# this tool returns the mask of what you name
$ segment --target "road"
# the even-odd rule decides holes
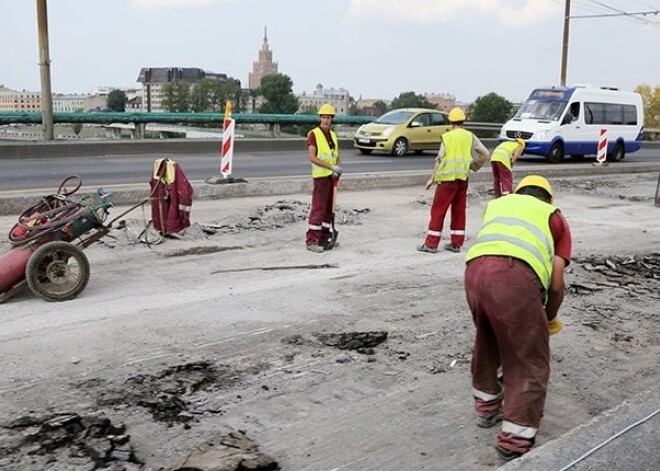
[[[75,174],[80,176],[85,186],[105,186],[148,182],[153,161],[164,156],[160,154],[96,156],[50,159],[32,159],[0,160],[0,192],[9,192],[23,190],[53,190],[65,176]],[[258,152],[238,153],[234,155],[234,176],[249,179],[276,177],[305,176],[310,172],[305,150],[301,148],[300,152]],[[411,154],[403,158],[375,154],[365,157],[352,148],[343,153],[345,171],[351,173],[409,171],[431,169],[434,155],[431,151],[420,155]],[[214,153],[175,156],[191,181],[202,181],[210,177],[219,175],[219,155]],[[659,149],[644,149],[636,153],[628,155],[622,163],[615,165],[623,165],[627,162],[642,162],[659,161]],[[544,159],[525,155],[519,162],[519,167],[543,163]],[[569,166],[581,162],[568,159],[563,165]]]

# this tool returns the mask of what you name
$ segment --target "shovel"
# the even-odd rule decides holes
[[[332,208],[331,231],[331,237],[330,241],[323,249],[327,251],[333,249],[337,242],[338,236],[339,234],[335,226],[336,205],[339,180],[339,177],[333,179],[333,185]]]

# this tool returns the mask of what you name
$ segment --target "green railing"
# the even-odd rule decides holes
[[[54,123],[70,123],[111,124],[115,123],[128,124],[164,123],[173,124],[204,124],[217,123],[221,124],[225,115],[221,113],[154,113],[132,112],[75,112],[73,113],[54,113]],[[231,115],[237,124],[268,124],[291,125],[308,125],[318,123],[319,119],[317,115],[298,114],[245,114],[237,113]],[[40,124],[43,120],[40,112],[0,112],[0,125],[17,124]],[[376,117],[370,116],[355,116],[337,115],[334,120],[335,124],[359,125],[373,122]]]

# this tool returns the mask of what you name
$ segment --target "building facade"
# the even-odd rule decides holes
[[[455,96],[448,94],[443,94],[427,93],[423,96],[438,109],[445,112],[449,112],[452,108],[456,106],[456,100]]]
[[[10,89],[0,84],[0,111],[11,112],[41,112],[41,101],[40,92],[22,91],[18,91]]]
[[[260,87],[262,78],[267,75],[278,74],[278,63],[273,61],[273,53],[269,46],[266,27],[264,27],[264,36],[262,46],[258,53],[258,59],[253,62],[252,72],[249,73],[248,82],[248,88],[251,90],[256,90]]]
[[[353,100],[348,91],[342,88],[336,89],[324,89],[322,84],[318,84],[314,92],[310,93],[304,92],[298,96],[299,104],[299,112],[306,112],[312,110],[318,110],[322,104],[328,103],[334,107],[338,115],[348,115]]]
[[[163,98],[162,88],[166,83],[179,82],[185,82],[192,84],[206,78],[210,78],[220,80],[227,80],[227,75],[208,71],[198,68],[187,68],[172,67],[168,68],[141,68],[136,82],[142,83],[141,92],[143,111],[148,112],[165,112],[162,102]]]

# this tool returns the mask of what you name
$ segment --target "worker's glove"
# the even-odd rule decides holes
[[[564,325],[559,316],[558,314],[556,317],[549,321],[548,326],[548,331],[549,335],[553,335],[559,332],[563,329]]]
[[[332,166],[333,177],[338,178],[341,176],[342,172],[343,171],[341,167],[337,165],[333,165],[335,166]]]

